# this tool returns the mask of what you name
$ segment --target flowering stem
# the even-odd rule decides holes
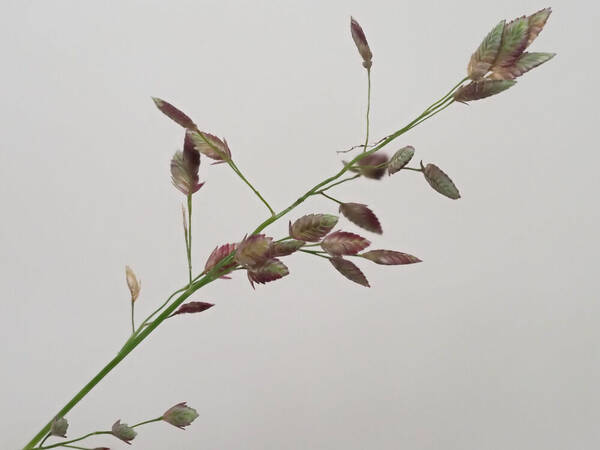
[[[131,319],[132,331],[132,335],[135,334],[135,328],[134,313],[135,303],[132,299],[131,304]]]
[[[80,391],[76,393],[66,405],[52,417],[63,417],[76,405],[111,371],[186,300],[197,290],[233,270],[220,270],[232,261],[235,251],[233,251],[207,273],[196,278],[188,286],[177,291],[139,327],[137,333],[130,337],[118,354],[103,367]],[[327,189],[326,186],[334,182],[347,172],[351,166],[368,155],[376,152],[418,124],[449,106],[453,101],[441,108],[429,108],[406,126],[390,135],[373,148],[358,155],[348,164],[335,174],[317,184],[285,209],[273,215],[258,225],[252,234],[257,234],[294,209],[320,190]],[[51,419],[30,441],[23,450],[31,450],[49,432],[53,419]],[[324,258],[328,257],[312,251],[299,249],[300,251],[315,254]],[[159,312],[163,311],[150,323],[149,319]],[[170,299],[179,293],[179,297],[169,304]],[[443,102],[436,102],[440,106]],[[108,432],[99,432],[105,434]]]

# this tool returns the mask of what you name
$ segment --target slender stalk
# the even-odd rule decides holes
[[[442,103],[435,108],[438,108],[434,110],[429,114],[413,124],[407,131],[417,126],[445,109],[455,102],[454,98],[450,98],[447,98],[445,103]]]
[[[191,286],[192,280],[192,258],[191,254],[192,242],[192,195],[188,193],[187,198],[188,220],[187,245],[187,255],[188,267],[189,283]]]
[[[321,194],[326,191],[337,185],[344,183],[348,181],[351,181],[360,177],[361,175],[359,174],[357,174],[353,176],[336,182],[332,184],[326,188],[319,191],[315,192],[315,194]]]
[[[116,356],[105,365],[81,390],[77,392],[61,410],[51,417],[63,417],[76,405],[113,369],[147,337],[189,297],[200,288],[232,270],[228,269],[224,274],[220,269],[232,261],[235,251],[233,251],[223,259],[209,272],[196,278],[188,286],[177,291],[158,309],[150,317],[162,310],[157,318],[151,322],[147,318],[136,334],[130,338]],[[429,118],[446,108],[448,105],[432,110],[427,109],[419,116],[403,128],[386,137],[383,141],[373,148],[358,155],[348,164],[335,174],[317,184],[285,209],[273,215],[258,225],[252,234],[257,234],[304,202],[312,195],[334,182],[350,169],[352,165],[368,155],[376,152],[418,124],[420,120]],[[25,445],[24,450],[31,450],[49,432],[53,418]],[[315,254],[324,258],[328,257],[309,250],[300,250],[304,252]],[[177,299],[169,304],[172,297],[181,293]]]
[[[422,172],[422,169],[420,168],[413,168],[409,167],[405,167],[400,170],[407,170],[411,171]]]
[[[49,432],[43,439],[40,443],[39,445],[41,448],[45,442],[51,435]]]
[[[135,334],[135,324],[134,317],[135,303],[132,299],[131,304],[131,321],[132,331],[132,335]]]
[[[227,163],[231,168],[251,189],[257,196],[261,201],[269,210],[272,215],[276,214],[269,204],[259,192],[247,179],[242,173],[241,171],[230,157],[224,153],[210,141],[206,137],[203,132],[196,128],[195,130],[198,134],[205,142],[209,146],[219,154]]]
[[[326,194],[322,191],[318,192],[323,196],[341,205],[344,203]]]
[[[367,100],[366,124],[366,132],[365,143],[363,147],[363,152],[367,152],[368,140],[369,142],[370,121],[370,117],[371,95],[371,68],[367,68],[368,91]]]
[[[49,449],[63,446],[67,446],[67,444],[69,444],[77,442],[96,435],[105,435],[109,434],[112,435],[112,431],[95,431],[97,432],[92,432],[78,438],[66,441],[64,441],[54,444],[48,446],[40,447],[36,447],[39,449]]]
[[[322,254],[318,252],[309,250],[299,249],[299,251],[306,253],[311,254],[327,259],[331,259],[331,258]]]
[[[442,103],[446,101],[454,92],[457,88],[461,86],[465,81],[469,80],[469,77],[465,77],[459,82],[443,97],[429,106],[426,110],[427,111],[431,110],[438,106]]]
[[[162,415],[161,417],[156,418],[144,421],[131,426],[131,428],[135,428],[143,425],[160,421],[164,420],[163,419]]]
[[[268,209],[272,216],[276,213],[270,205],[260,193],[248,180],[242,173],[237,166],[233,161],[234,160],[229,160],[228,162],[230,166],[234,171],[250,188]]]

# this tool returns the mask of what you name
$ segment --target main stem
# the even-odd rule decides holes
[[[144,322],[145,327],[140,326],[137,333],[129,339],[118,354],[111,360],[59,411],[51,417],[63,417],[82,399],[113,369],[165,320],[189,297],[200,288],[223,275],[219,270],[233,259],[234,251],[219,262],[211,271],[191,283],[179,297],[169,305],[151,322]],[[311,196],[315,194],[330,183],[334,182],[345,173],[357,162],[368,155],[376,152],[415,126],[422,121],[426,120],[447,107],[454,101],[449,98],[451,94],[464,80],[443,98],[428,108],[420,115],[404,127],[387,137],[370,150],[361,153],[335,174],[319,183],[285,209],[263,221],[252,233],[257,234],[301,204]],[[47,434],[52,424],[52,418],[27,444],[23,450],[31,450]]]

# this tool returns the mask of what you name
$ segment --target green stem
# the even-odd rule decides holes
[[[367,102],[366,123],[366,132],[365,143],[363,147],[363,152],[367,152],[368,140],[369,142],[370,121],[370,117],[371,95],[371,69],[367,67],[368,90]]]
[[[400,170],[407,170],[411,171],[422,172],[422,169],[418,168],[415,168],[405,167]]]
[[[103,367],[80,391],[76,393],[62,409],[51,417],[64,417],[82,399],[113,369],[163,322],[189,297],[200,288],[230,271],[223,273],[220,269],[232,261],[235,251],[232,251],[229,255],[221,260],[212,270],[194,280],[190,285],[175,292],[150,318],[157,312],[162,311],[155,320],[149,323],[147,318],[134,336],[128,340],[118,354]],[[350,169],[352,165],[368,155],[374,153],[388,144],[417,124],[421,119],[428,118],[438,113],[440,109],[432,111],[428,109],[406,126],[390,135],[379,144],[368,151],[362,152],[335,174],[317,184],[285,209],[263,221],[251,234],[257,234],[301,204],[312,195],[334,182]],[[53,418],[25,445],[24,450],[31,450],[50,431]],[[170,299],[179,292],[183,292],[176,300],[169,304]],[[303,252],[317,254],[309,250]],[[318,254],[320,256],[325,258],[329,257]]]
[[[132,335],[136,334],[135,333],[135,329],[134,312],[135,302],[133,301],[131,301],[131,319],[132,331]]]
[[[192,195],[188,193],[187,198],[188,220],[188,229],[186,242],[187,244],[187,253],[188,269],[189,283],[191,286],[192,280],[192,258],[191,254],[192,244]]]

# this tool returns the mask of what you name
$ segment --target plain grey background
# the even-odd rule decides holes
[[[380,182],[364,180],[331,191],[342,200],[368,203],[383,221],[384,236],[368,235],[375,247],[412,252],[425,262],[408,268],[361,264],[372,285],[370,290],[348,282],[323,261],[299,254],[287,258],[291,276],[253,291],[242,274],[206,287],[193,298],[218,304],[201,315],[168,320],[69,414],[71,437],[110,426],[117,418],[130,423],[157,416],[175,402],[188,401],[201,415],[186,433],[162,423],[143,428],[135,442],[137,448],[152,449],[593,449],[600,445],[598,246],[597,35],[600,8],[593,2],[554,1],[550,21],[531,49],[559,53],[554,60],[522,77],[517,86],[502,95],[467,106],[455,105],[392,144],[387,153],[411,143],[418,159],[438,164],[454,178],[464,198],[454,202],[433,192],[419,174],[406,172]],[[169,184],[169,158],[182,143],[182,130],[155,110],[149,96],[164,97],[188,112],[205,130],[227,138],[239,166],[278,210],[284,208],[312,185],[340,169],[337,151],[362,142],[367,79],[348,31],[351,13],[362,23],[374,53],[372,135],[376,139],[400,128],[464,76],[469,55],[498,20],[531,13],[548,5],[535,1],[480,2],[324,1],[159,1],[5,1],[0,2],[1,91],[0,220],[2,404],[0,438],[2,448],[20,448],[118,349],[129,334],[129,306],[123,266],[130,264],[143,281],[137,312],[140,318],[186,281],[180,206],[183,196]],[[204,158],[200,177],[207,183],[195,197],[193,258],[198,269],[216,244],[238,240],[266,217],[264,208],[226,166],[210,166]],[[337,211],[334,204],[316,197],[289,215]],[[128,446],[109,437],[90,443],[122,450]],[[267,229],[275,237],[286,235],[286,219]],[[344,230],[359,230],[342,219]]]

